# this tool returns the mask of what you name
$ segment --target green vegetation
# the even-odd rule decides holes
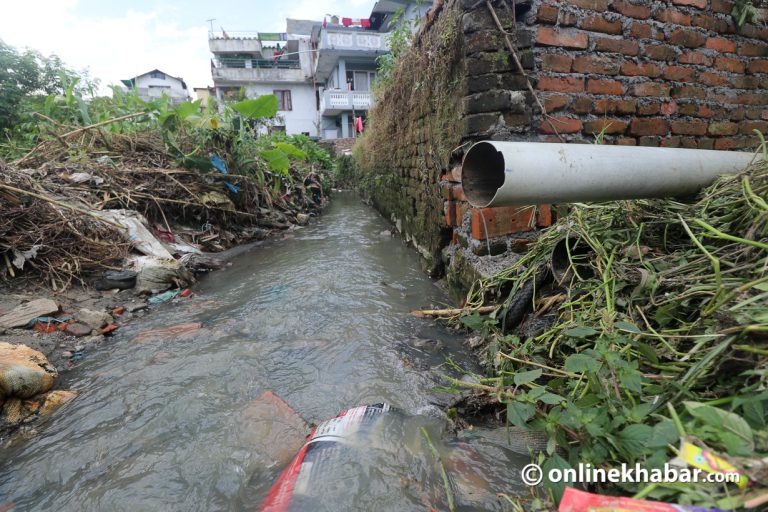
[[[768,488],[764,460],[768,452],[768,206],[768,163],[762,161],[739,175],[720,179],[691,203],[673,200],[640,200],[574,206],[569,215],[543,233],[525,256],[498,276],[479,282],[468,298],[468,307],[503,303],[492,315],[471,314],[457,320],[486,337],[489,374],[473,384],[452,380],[453,388],[472,387],[494,396],[506,409],[507,422],[514,427],[547,432],[550,440],[545,452],[536,455],[545,468],[572,467],[580,461],[605,468],[636,462],[651,470],[674,458],[683,438],[723,455],[747,475],[755,488]],[[656,500],[733,510],[743,505],[744,493],[734,485],[702,483],[604,486],[594,490],[611,494],[636,494]],[[564,487],[547,483],[548,499],[558,500]],[[522,323],[508,320],[521,307],[531,312]],[[551,262],[557,246],[566,263]]]

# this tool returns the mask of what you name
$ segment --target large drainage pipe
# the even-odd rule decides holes
[[[474,144],[465,155],[461,170],[463,191],[473,207],[488,207],[550,203],[564,203],[693,195],[710,184],[720,175],[737,173],[745,168],[755,156],[751,153],[668,148],[577,144],[486,141]]]

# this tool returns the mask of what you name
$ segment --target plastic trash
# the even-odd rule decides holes
[[[137,212],[130,210],[106,210],[93,213],[122,225],[126,229],[128,240],[132,242],[137,250],[148,256],[163,260],[172,260],[173,256],[170,253],[163,245],[149,230],[146,226],[146,221],[142,215]]]
[[[153,296],[148,299],[149,304],[156,305],[164,303],[169,301],[178,296],[182,292],[179,290],[170,290],[163,293]]]
[[[228,175],[228,170],[226,164],[216,153],[211,156],[211,163],[215,169],[216,169],[224,175]],[[225,186],[233,193],[239,192],[239,188],[230,182],[225,180]]]
[[[606,496],[590,493],[567,487],[565,491],[559,507],[558,512],[587,512],[597,510],[609,512],[617,511],[626,512],[725,512],[720,509],[713,509],[691,506],[687,506],[622,497]]]

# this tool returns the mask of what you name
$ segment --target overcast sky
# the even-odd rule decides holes
[[[190,88],[212,85],[208,44],[209,19],[214,18],[213,29],[284,32],[286,17],[322,20],[324,13],[353,18],[368,17],[376,0],[296,0],[291,2],[259,0],[185,0],[148,1],[74,0],[5,0],[0,15],[0,39],[13,46],[34,48],[47,55],[53,53],[59,55],[69,66],[78,70],[88,68],[92,77],[100,79],[103,86],[158,68],[167,73],[184,78]]]

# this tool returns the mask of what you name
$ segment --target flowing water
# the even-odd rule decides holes
[[[14,502],[17,511],[180,511],[255,510],[285,465],[265,457],[263,444],[254,441],[268,417],[255,424],[246,413],[256,397],[270,389],[305,419],[315,424],[357,405],[386,401],[400,411],[395,428],[384,429],[371,444],[358,446],[338,468],[330,468],[320,493],[324,503],[305,510],[446,510],[447,496],[436,460],[426,444],[421,427],[427,428],[451,477],[451,489],[460,510],[504,510],[495,493],[520,494],[519,469],[529,458],[511,451],[499,437],[474,436],[473,441],[459,442],[444,432],[446,423],[433,401],[437,373],[451,371],[444,362],[449,355],[462,364],[471,364],[471,356],[463,352],[461,339],[433,322],[409,316],[410,309],[448,302],[443,292],[422,273],[418,255],[399,239],[381,233],[389,227],[378,214],[351,195],[341,193],[317,221],[278,240],[267,241],[235,257],[231,266],[201,281],[193,297],[162,306],[146,318],[133,321],[61,379],[63,387],[77,390],[80,396],[40,425],[38,436],[17,442],[0,454],[0,502]],[[139,334],[146,330],[199,321],[203,327],[166,339]],[[278,436],[270,448],[279,450],[285,439]]]

